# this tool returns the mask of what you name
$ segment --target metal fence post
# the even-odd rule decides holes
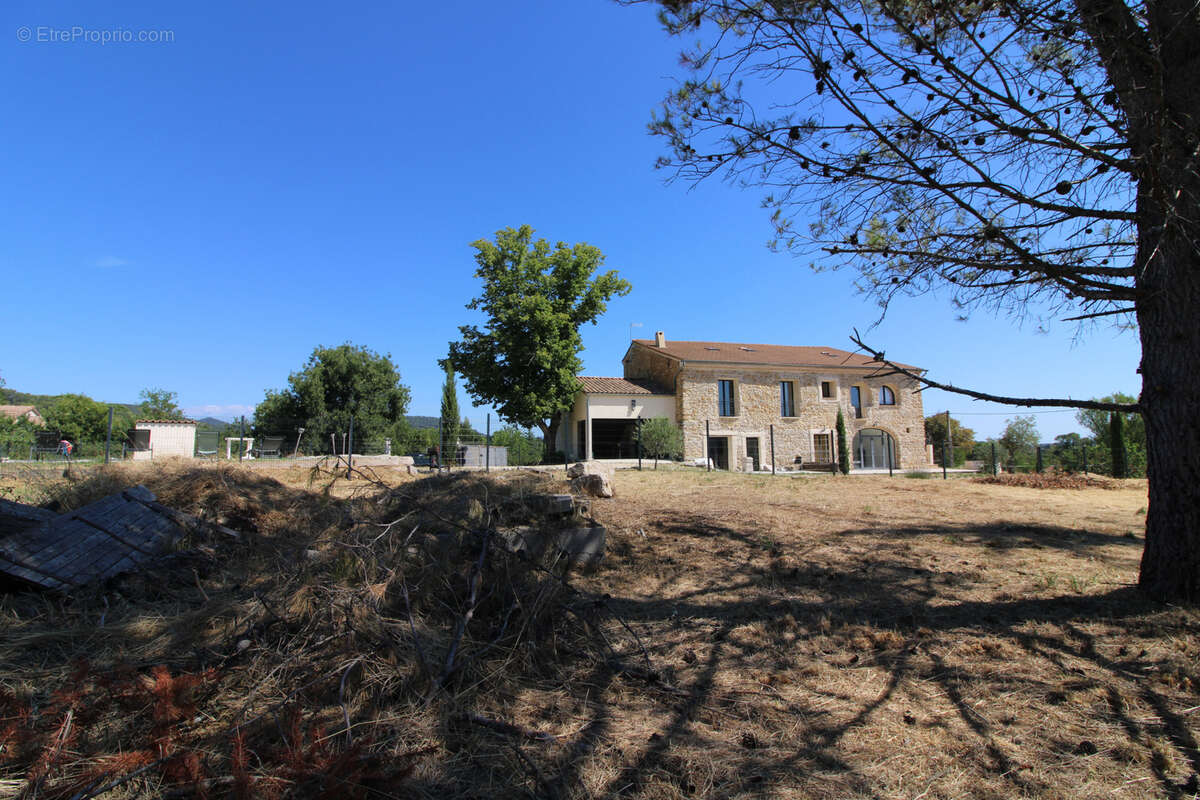
[[[485,461],[485,472],[490,472],[490,460],[491,440],[490,417],[490,412],[486,416],[486,438]]]
[[[891,434],[889,433],[886,438],[885,446],[887,447],[887,456],[889,473],[889,477],[894,477],[893,468],[893,440]]]
[[[1082,466],[1083,472],[1086,476],[1088,473],[1088,465],[1087,452],[1088,452],[1086,443],[1081,443],[1082,457]]]
[[[942,444],[942,448],[943,476],[944,480],[948,479],[947,460],[947,442],[944,440]]]
[[[113,421],[113,408],[110,406],[108,410],[108,418],[105,448],[105,457],[104,462],[106,465],[110,463],[110,455],[111,437]]]
[[[769,428],[770,432],[771,462],[772,464],[772,474],[776,475],[776,460],[775,447],[774,426],[772,423]]]
[[[354,435],[354,418],[351,414],[349,422],[348,444],[347,451],[347,478],[350,478],[352,468]]]
[[[245,446],[244,434],[245,428],[244,414],[240,419],[239,448],[239,464],[243,461]]]

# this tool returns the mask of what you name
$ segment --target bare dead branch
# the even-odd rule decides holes
[[[980,400],[1010,405],[1030,407],[1057,407],[1076,408],[1128,413],[1141,413],[1141,407],[1138,403],[1128,404],[1097,401],[1051,398],[1023,398],[996,395],[958,387],[929,379],[917,371],[901,366],[887,359],[883,351],[877,350],[866,344],[856,330],[850,339],[857,347],[871,356],[873,360],[890,369],[894,373],[904,375],[920,383],[927,388],[933,388],[967,396]]]
[[[1135,309],[1132,307],[1127,307],[1123,308],[1112,309],[1096,312],[1063,318],[1063,321],[1078,321],[1107,316],[1117,315],[1130,313],[1134,313]]]

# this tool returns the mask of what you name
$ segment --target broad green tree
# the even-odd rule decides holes
[[[10,458],[24,458],[28,456],[30,448],[35,440],[35,428],[26,418],[12,419],[3,416],[0,420],[0,455]]]
[[[1092,409],[1081,409],[1076,414],[1076,420],[1082,426],[1098,441],[1103,441],[1108,437],[1111,413],[1122,413],[1125,418],[1123,421],[1127,440],[1141,448],[1145,448],[1146,438],[1145,424],[1140,414],[1135,412],[1116,412]],[[1133,404],[1137,399],[1127,393],[1115,392],[1104,397],[1096,398],[1099,402],[1109,402],[1123,404]]]
[[[1077,412],[1076,419],[1091,435],[1093,440],[1102,450],[1096,455],[1102,459],[1097,466],[1111,472],[1114,466],[1112,461],[1111,420],[1113,414],[1119,414],[1123,417],[1122,424],[1127,477],[1145,477],[1146,457],[1146,428],[1144,419],[1140,413],[1132,412],[1110,412],[1088,409],[1084,409]],[[1127,394],[1116,392],[1098,400],[1118,402],[1131,402],[1135,399]]]
[[[482,283],[482,293],[467,304],[468,309],[482,313],[484,324],[460,326],[461,340],[450,343],[448,362],[464,379],[466,389],[478,404],[493,405],[504,420],[522,426],[536,426],[542,431],[548,450],[554,448],[559,413],[567,409],[579,387],[581,325],[596,322],[612,297],[628,294],[631,285],[611,270],[598,274],[605,258],[599,249],[586,243],[550,245],[545,239],[535,239],[532,227],[525,225],[498,231],[494,240],[476,240],[476,275]]]
[[[104,441],[107,431],[109,407],[83,394],[65,394],[60,396],[45,414],[48,429],[60,431],[63,437],[74,443]]]
[[[392,440],[393,453],[416,455],[426,455],[430,448],[438,444],[438,429],[434,427],[416,428],[406,419],[401,418],[388,429],[388,435]]]
[[[544,452],[544,445],[540,438],[526,430],[510,424],[502,427],[493,434],[492,439],[493,446],[507,447],[507,461],[510,466],[523,466],[541,463]]]
[[[1197,155],[1200,138],[1200,72],[1195,55],[1200,23],[1194,0],[1006,0],[974,3],[868,0],[662,0],[660,18],[668,33],[686,40],[681,77],[650,126],[668,145],[660,163],[679,177],[699,180],[715,175],[762,190],[778,248],[809,258],[822,268],[849,267],[884,309],[898,297],[942,290],[964,312],[981,309],[1037,318],[1110,320],[1137,330],[1141,343],[1141,391],[1137,404],[994,395],[916,376],[931,386],[1007,403],[1142,413],[1146,426],[1149,498],[1140,586],[1158,598],[1200,598],[1200,421],[1195,409],[1200,373],[1194,367],[1200,336],[1194,313],[1200,305],[1200,182]],[[886,362],[882,352],[859,339],[860,345]]]
[[[1010,470],[1017,465],[1031,465],[1036,455],[1036,449],[1040,441],[1035,417],[1031,415],[1017,416],[1006,421],[1006,425],[998,441],[1005,451],[1006,465]]]
[[[1077,433],[1073,432],[1057,435],[1054,440],[1054,444],[1050,454],[1052,463],[1064,470],[1071,472],[1081,471],[1084,463],[1084,456],[1083,449],[1086,441]]]
[[[681,458],[683,451],[683,436],[680,427],[665,417],[656,417],[643,422],[640,428],[643,454],[655,458],[655,468],[657,468],[659,458],[674,459]]]
[[[322,451],[328,448],[331,434],[339,437],[349,431],[351,416],[354,420],[355,442],[385,438],[406,413],[410,395],[389,355],[381,355],[365,347],[347,343],[334,347],[317,346],[303,368],[289,375],[287,388],[267,392],[265,398],[255,409],[253,429],[256,436],[282,435],[293,441],[300,427],[305,428],[301,449],[308,447]]]
[[[141,401],[139,413],[146,419],[183,419],[183,414],[178,405],[178,393],[161,388],[145,388],[138,394]]]
[[[952,464],[956,466],[961,464],[975,447],[975,430],[963,426],[959,420],[951,417],[949,429],[951,436],[947,438],[946,416],[944,413],[927,416],[924,421],[926,441],[934,446],[935,457],[940,461],[942,457],[942,446],[949,441],[953,444]]]

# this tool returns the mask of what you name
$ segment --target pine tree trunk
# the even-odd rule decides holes
[[[1195,320],[1200,304],[1200,258],[1193,243],[1178,229],[1183,226],[1177,221],[1163,229],[1144,225],[1140,249],[1157,248],[1139,286],[1144,294],[1138,301],[1138,317],[1143,353],[1141,368],[1143,383],[1141,402],[1145,421],[1149,494],[1145,544],[1138,586],[1156,599],[1200,601],[1200,327]],[[1193,212],[1185,216],[1189,219],[1200,217],[1200,209],[1189,203]]]

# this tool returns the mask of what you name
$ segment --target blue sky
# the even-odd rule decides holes
[[[392,355],[412,393],[411,414],[437,414],[442,377],[436,363],[470,314],[462,307],[477,291],[471,241],[528,222],[546,239],[594,243],[635,289],[584,331],[586,373],[616,376],[634,322],[634,335],[849,347],[848,334],[876,320],[874,303],[854,292],[851,273],[812,273],[806,261],[766,250],[770,229],[757,193],[722,183],[668,185],[652,165],[662,146],[645,132],[650,113],[675,80],[678,44],[661,33],[650,8],[622,8],[604,0],[528,1],[330,7],[316,4],[8,3],[0,14],[0,73],[8,112],[0,136],[5,168],[0,197],[0,263],[8,335],[0,356],[0,373],[9,388],[38,393],[81,392],[109,402],[134,402],[142,387],[166,387],[194,416],[247,414],[268,388],[280,388],[318,344],[356,343]],[[1100,327],[1078,342],[1073,322],[1042,332],[978,313],[963,324],[944,296],[898,303],[867,339],[939,379],[1003,394],[1091,397],[1119,390],[1137,394],[1137,336]],[[948,408],[983,435],[995,434],[1016,410],[929,391],[926,413]],[[1043,440],[1077,428],[1072,412],[1038,415]],[[147,30],[160,42],[97,42],[113,32],[135,39]],[[482,425],[483,409],[467,413]]]

